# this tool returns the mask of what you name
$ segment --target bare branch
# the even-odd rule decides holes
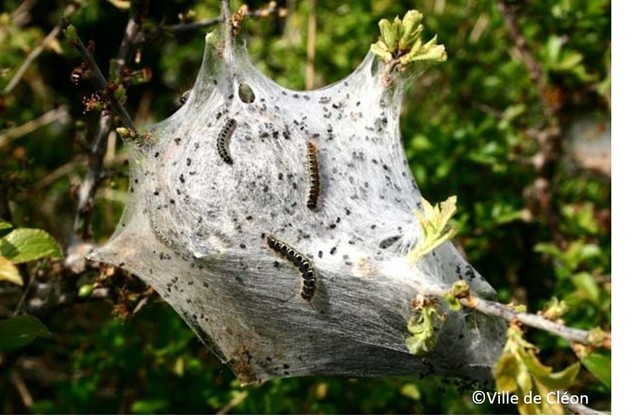
[[[12,383],[15,387],[25,408],[29,409],[33,405],[34,401],[32,396],[27,386],[19,372],[14,367],[10,371],[10,378]]]
[[[24,0],[11,14],[11,19],[16,26],[16,27],[20,27],[29,22],[31,17],[29,11],[34,7],[38,0]]]
[[[176,33],[196,30],[218,25],[224,21],[223,15],[194,22],[177,23],[179,24],[168,25],[161,28],[163,31]],[[277,8],[276,2],[270,2],[267,7],[255,10],[247,10],[243,16],[253,18],[263,18],[271,16],[281,16],[286,14],[286,9]]]
[[[63,25],[59,24],[54,27],[38,46],[31,51],[5,88],[3,93],[6,95],[10,93],[18,84],[34,60],[41,54],[44,49],[51,41],[57,37]]]
[[[89,161],[87,173],[78,191],[78,203],[74,223],[74,237],[71,241],[72,245],[90,239],[89,225],[90,215],[93,208],[93,201],[96,191],[104,177],[103,170],[103,163],[107,145],[107,140],[109,133],[112,129],[113,119],[111,115],[106,114],[101,117],[98,129],[94,137],[89,154]],[[116,57],[117,64],[116,73],[117,75],[124,67],[132,49],[138,44],[144,40],[144,35],[135,19],[130,17]],[[102,88],[108,92],[106,80],[97,65],[80,40],[78,48],[96,76]],[[112,104],[119,108],[120,116],[129,128],[136,131],[133,121],[122,105],[110,91]],[[89,58],[84,55],[83,50]]]
[[[51,43],[51,41],[57,37],[63,25],[62,23],[58,23],[49,33],[38,46],[31,51],[27,56],[25,60],[16,72],[11,80],[4,89],[4,95],[9,94],[18,84],[35,59],[41,54],[45,47]],[[72,15],[77,10],[77,6],[75,3],[71,3],[65,10],[63,14],[65,19]],[[26,7],[32,7],[29,2],[25,2],[22,6],[26,3]]]
[[[91,71],[97,82],[100,89],[106,92],[109,102],[117,113],[126,127],[135,132],[137,132],[132,119],[124,107],[109,88],[107,80],[94,59],[92,55],[79,37],[78,37],[76,42],[74,42],[72,46],[76,48]]]
[[[312,90],[314,85],[314,65],[316,50],[316,41],[317,19],[317,0],[311,0],[308,25],[307,46],[306,71],[305,74],[305,89]]]
[[[537,174],[536,180],[529,186],[525,192],[530,198],[529,207],[540,211],[549,224],[555,242],[561,245],[565,242],[559,228],[559,217],[554,207],[555,199],[552,186],[556,167],[561,157],[562,145],[562,132],[557,114],[561,104],[559,99],[549,100],[557,96],[557,91],[545,79],[542,65],[537,61],[520,28],[517,21],[517,16],[514,6],[510,5],[504,0],[498,0],[497,5],[503,17],[508,34],[513,42],[530,77],[537,87],[540,104],[546,120],[543,128],[537,131],[531,136],[538,144],[540,151],[539,165],[535,166]],[[531,211],[535,214],[539,211]]]
[[[0,148],[1,148],[13,140],[19,138],[44,126],[52,123],[58,121],[66,122],[69,118],[68,110],[66,106],[62,105],[52,110],[48,111],[44,114],[15,128],[11,129],[0,135]]]
[[[185,32],[205,28],[216,25],[221,24],[223,20],[222,15],[217,17],[211,18],[193,22],[185,23],[180,23],[172,25],[164,26],[162,29],[168,32],[176,32],[174,33]]]
[[[225,414],[226,414],[240,404],[247,398],[249,394],[247,391],[244,391],[239,393],[235,396],[221,409],[216,413],[220,415]]]
[[[222,17],[224,24],[223,35],[224,33],[224,55],[225,59],[229,61],[232,53],[233,43],[233,34],[231,21],[230,0],[221,0]]]
[[[130,18],[125,29],[125,33],[122,40],[116,58],[118,72],[125,66],[129,56],[130,56],[136,46],[144,42],[144,32],[140,30],[140,26],[134,18]]]
[[[562,324],[547,319],[539,315],[529,313],[519,312],[511,306],[496,302],[482,299],[475,296],[471,298],[464,298],[460,299],[461,304],[466,307],[476,310],[485,314],[502,318],[510,322],[515,320],[525,325],[538,329],[546,331],[566,339],[571,342],[576,342],[587,345],[591,344],[589,340],[589,331],[568,327]]]
[[[103,162],[106,149],[108,135],[111,130],[112,120],[111,116],[106,114],[101,116],[98,129],[94,136],[89,155],[89,162],[86,175],[78,191],[78,201],[74,223],[74,228],[73,230],[76,240],[71,244],[90,239],[89,228],[89,216],[93,208],[93,198],[98,187],[103,177]]]
[[[558,336],[564,338],[572,343],[578,343],[589,346],[599,346],[606,349],[611,349],[611,336],[609,332],[599,331],[597,335],[593,330],[584,330],[565,326],[564,324],[546,318],[540,315],[523,312],[516,307],[489,300],[483,299],[475,295],[471,295],[467,288],[461,295],[453,295],[463,306],[488,315],[504,319],[509,322],[516,321],[524,325],[548,332]],[[455,291],[448,289],[429,289],[429,294],[447,301]]]

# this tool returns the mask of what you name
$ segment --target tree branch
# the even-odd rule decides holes
[[[103,114],[100,119],[99,126],[90,148],[88,169],[84,179],[78,191],[78,201],[74,223],[73,236],[69,250],[79,248],[72,246],[90,239],[89,229],[90,225],[89,221],[93,205],[93,199],[96,191],[104,177],[103,170],[103,163],[107,145],[107,139],[113,124],[113,117],[109,114]],[[128,23],[116,57],[116,74],[120,73],[125,66],[131,51],[135,46],[144,40],[144,35],[140,29],[141,28],[134,18],[130,18]],[[90,67],[101,88],[110,94],[110,103],[117,108],[119,114],[129,129],[137,131],[131,118],[120,102],[114,97],[112,92],[107,87],[107,82],[91,55],[79,38],[76,47]]]
[[[561,245],[565,242],[559,228],[559,218],[554,208],[554,198],[552,188],[555,171],[562,149],[562,132],[557,114],[561,104],[559,100],[548,100],[559,92],[545,81],[543,66],[536,60],[517,22],[517,17],[514,7],[510,5],[504,0],[498,0],[497,6],[503,17],[508,34],[515,46],[530,77],[536,85],[542,111],[546,119],[544,128],[530,134],[538,144],[540,151],[537,159],[532,159],[538,175],[536,179],[528,188],[532,199],[535,204],[533,213],[537,213],[535,209],[539,209],[549,224],[555,242]]]
[[[222,19],[224,23],[223,36],[224,34],[224,56],[227,61],[229,61],[232,53],[233,41],[233,33],[231,21],[230,0],[221,0],[222,15]]]
[[[86,64],[87,64],[98,84],[99,88],[105,92],[112,107],[115,110],[125,126],[136,133],[137,131],[132,119],[122,104],[115,96],[112,90],[109,88],[107,80],[97,64],[93,56],[88,50],[80,38],[79,37],[71,44],[79,52]],[[64,25],[68,27],[70,25]]]
[[[305,89],[309,90],[313,89],[314,81],[314,65],[316,50],[316,41],[317,19],[317,0],[311,0],[308,24],[307,53],[305,79]]]
[[[62,23],[58,23],[49,33],[36,48],[33,49],[27,56],[25,60],[16,72],[13,77],[4,89],[3,94],[6,95],[10,93],[18,84],[35,59],[41,54],[44,49],[51,41],[57,37],[63,25]],[[65,19],[69,17],[78,9],[78,5],[75,3],[71,3],[64,10],[63,15]],[[27,3],[27,7],[32,6]],[[24,2],[21,6],[25,5]]]
[[[487,315],[504,319],[509,322],[518,322],[524,325],[548,332],[563,338],[572,343],[578,343],[589,346],[600,347],[611,350],[611,334],[598,329],[590,330],[584,330],[565,326],[564,324],[548,319],[541,315],[523,312],[515,307],[497,302],[481,298],[471,293],[466,282],[460,281],[465,287],[456,292],[456,284],[450,289],[428,289],[422,296],[430,295],[446,302],[450,301],[452,295],[464,307],[483,313]]]
[[[177,33],[191,31],[205,28],[217,25],[223,22],[224,17],[221,16],[205,19],[199,21],[180,23],[161,27],[162,31]],[[248,10],[244,15],[245,17],[256,18],[264,18],[270,16],[281,16],[286,13],[286,9],[277,8],[276,2],[271,1],[265,8],[254,10]]]
[[[517,321],[524,325],[548,332],[566,339],[571,342],[575,342],[587,345],[592,345],[594,344],[590,338],[590,331],[583,330],[566,326],[562,324],[545,318],[539,315],[517,311],[516,309],[511,306],[473,296],[468,298],[460,298],[459,300],[462,305],[468,308],[473,309],[485,314],[501,318],[510,322]],[[604,340],[603,347],[610,349],[610,339]],[[605,337],[610,337],[610,333],[605,333]]]
[[[48,111],[42,115],[17,127],[11,129],[0,135],[0,148],[4,146],[13,140],[36,130],[44,126],[57,121],[67,122],[69,118],[68,109],[64,104],[54,109]]]

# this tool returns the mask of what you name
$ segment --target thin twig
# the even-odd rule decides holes
[[[32,396],[22,377],[16,369],[12,368],[10,371],[10,378],[18,393],[25,408],[29,409],[33,405],[34,401]]]
[[[165,26],[162,28],[164,31],[177,33],[190,31],[205,28],[216,25],[221,24],[223,20],[222,16],[218,16],[213,18],[205,19],[198,21],[186,23],[181,23]]]
[[[86,175],[78,191],[78,202],[74,222],[73,237],[71,242],[72,246],[90,238],[89,223],[91,212],[93,208],[93,201],[96,191],[104,177],[103,168],[108,136],[113,124],[112,116],[108,114],[103,114],[100,119],[99,126],[91,145],[88,168]],[[117,75],[123,69],[132,50],[136,45],[143,41],[144,37],[139,24],[131,17],[128,22],[116,59],[117,65],[115,70]],[[90,54],[91,61],[85,60],[92,66],[92,70],[101,84],[106,88],[106,81]],[[134,123],[124,108],[114,97],[115,103],[124,113],[127,124],[129,128],[135,130]]]
[[[88,50],[80,38],[78,37],[76,42],[74,42],[72,46],[79,52],[85,62],[89,67],[98,84],[99,88],[105,92],[111,105],[115,109],[125,126],[136,133],[137,131],[132,119],[120,101],[115,96],[113,92],[109,89],[107,80],[97,64],[93,56]]]
[[[67,106],[63,105],[48,111],[44,114],[17,127],[11,129],[0,135],[0,148],[1,148],[13,140],[19,138],[44,126],[59,121],[65,123],[69,118]]]
[[[51,41],[57,37],[63,25],[59,24],[54,27],[38,46],[31,51],[5,88],[3,93],[6,95],[10,93],[18,84],[34,60],[41,54],[44,49]]]
[[[502,318],[509,322],[517,321],[522,324],[541,330],[545,331],[566,339],[572,343],[578,343],[590,346],[598,346],[610,350],[611,346],[611,337],[610,333],[602,331],[597,334],[593,331],[584,330],[576,328],[568,327],[561,323],[546,318],[541,315],[533,314],[520,311],[516,307],[481,298],[465,291],[465,295],[455,296],[458,301],[465,307],[495,317]],[[448,301],[452,292],[451,289],[434,288],[427,291],[428,295]],[[600,338],[595,336],[600,334]]]
[[[44,176],[35,183],[34,188],[35,191],[40,191],[45,189],[51,184],[61,178],[70,174],[77,168],[86,164],[86,159],[80,156],[76,156],[71,160],[65,163]]]
[[[128,59],[133,52],[135,46],[143,42],[144,42],[144,32],[140,30],[140,26],[134,18],[130,18],[125,29],[125,33],[122,40],[116,57],[117,69],[118,72],[125,66]]]
[[[3,93],[6,95],[10,93],[18,84],[34,60],[41,54],[45,47],[51,43],[58,35],[64,24],[58,23],[49,33],[38,46],[31,51],[27,56],[25,60],[16,72],[11,80],[5,88]],[[63,13],[65,19],[72,15],[77,9],[76,3],[72,3],[66,7]]]
[[[78,190],[78,202],[75,215],[73,232],[76,240],[72,241],[72,245],[82,241],[90,239],[89,229],[90,225],[89,221],[91,212],[93,208],[93,198],[100,183],[104,177],[103,172],[103,163],[106,147],[108,135],[111,129],[112,119],[110,115],[103,114],[100,119],[99,126],[92,143],[89,155],[89,162],[86,174]]]
[[[187,22],[164,26],[161,28],[163,31],[176,33],[196,30],[218,25],[224,21],[223,15],[193,22]],[[285,9],[281,9],[277,8],[275,2],[271,2],[266,8],[246,11],[244,16],[251,18],[262,18],[270,16],[279,16],[285,13]]]
[[[510,37],[514,43],[520,55],[529,75],[536,85],[541,96],[542,96],[546,86],[543,75],[542,67],[534,57],[519,27],[516,14],[512,6],[507,5],[504,0],[499,0],[497,3],[498,8],[504,18],[507,31]],[[548,117],[553,117],[551,113]]]
[[[309,90],[313,89],[314,83],[314,65],[316,49],[317,16],[317,0],[311,0],[308,25],[307,51],[305,79],[305,88]]]
[[[485,314],[502,318],[510,322],[516,320],[523,324],[537,329],[546,331],[566,339],[571,342],[575,342],[587,345],[592,344],[589,340],[589,331],[579,329],[566,326],[557,322],[552,321],[539,315],[523,312],[519,312],[511,306],[496,302],[482,299],[474,296],[473,298],[461,298],[460,303],[464,306],[476,310]]]
[[[20,27],[25,24],[29,21],[29,12],[37,2],[37,0],[24,0],[11,14],[11,19],[15,26]]]
[[[559,102],[548,101],[549,93],[556,91],[545,79],[542,65],[536,60],[517,22],[517,17],[514,7],[507,4],[505,0],[499,0],[496,5],[503,16],[508,35],[512,40],[530,77],[537,87],[540,104],[546,119],[544,127],[536,133],[533,137],[539,146],[541,158],[539,160],[540,164],[535,166],[537,173],[537,178],[529,187],[536,206],[541,210],[543,215],[550,227],[555,242],[561,245],[565,242],[559,228],[559,218],[554,208],[554,197],[552,188],[555,169],[560,158],[562,147],[562,133],[557,112],[560,106]]]
[[[227,62],[231,62],[231,58],[233,50],[233,30],[231,20],[230,0],[221,0],[222,17],[224,24],[223,35],[224,33],[224,57]]]
[[[13,317],[14,317],[20,314],[26,302],[28,296],[31,292],[35,284],[36,274],[38,271],[41,263],[38,262],[36,267],[32,270],[30,275],[28,277],[28,282],[16,307],[13,313]]]
[[[226,414],[241,403],[248,397],[249,393],[247,391],[243,391],[239,393],[234,397],[221,409],[217,412],[218,415]]]

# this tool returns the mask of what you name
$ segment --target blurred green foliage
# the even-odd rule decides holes
[[[605,135],[610,117],[610,4],[608,0],[513,1],[522,33],[551,91],[542,93],[527,71],[494,0],[337,1],[318,1],[314,87],[323,87],[352,72],[378,37],[378,21],[416,9],[425,15],[425,39],[437,34],[450,56],[446,63],[418,65],[423,72],[407,91],[401,125],[408,158],[423,195],[433,203],[457,195],[456,237],[472,264],[492,283],[502,301],[518,300],[535,313],[556,297],[567,302],[566,324],[578,327],[611,329],[611,293],[610,177],[605,167],[590,165],[574,152],[574,144],[590,134],[574,139],[569,135],[573,122],[583,117],[592,122],[597,135]],[[4,413],[207,413],[225,411],[236,413],[515,413],[515,406],[473,405],[470,391],[457,389],[455,381],[439,378],[348,379],[323,377],[281,380],[243,388],[167,305],[155,299],[134,316],[114,318],[113,307],[105,301],[88,301],[58,308],[41,319],[54,336],[0,355],[0,394]],[[0,13],[0,199],[10,203],[11,223],[45,230],[68,245],[73,226],[74,190],[84,175],[88,140],[94,135],[99,115],[85,111],[82,100],[95,91],[89,80],[72,85],[69,75],[82,61],[63,41],[49,42],[9,93],[6,88],[27,56],[59,22],[65,2],[6,0]],[[129,61],[132,71],[147,67],[154,73],[150,83],[133,86],[127,92],[128,108],[140,126],[161,120],[177,110],[180,94],[191,86],[201,63],[205,30],[176,33],[155,33],[141,46],[139,63]],[[304,88],[307,32],[310,2],[290,0],[287,18],[246,19],[243,28],[254,63],[277,82],[294,90]],[[95,41],[95,59],[106,74],[120,43],[129,14],[112,3],[86,0],[71,18],[81,39]],[[545,104],[552,102],[563,131],[561,157],[549,177],[557,223],[551,223],[532,203],[530,188],[541,174],[533,164],[541,149],[531,133],[545,127]],[[127,174],[122,147],[113,137],[106,156],[107,181],[97,193],[92,222],[95,241],[104,241],[116,226],[126,196]],[[591,407],[610,411],[610,385],[606,384],[608,354],[587,359],[572,393],[589,396]],[[149,29],[178,22],[178,15],[193,9],[197,20],[219,15],[218,0],[186,1],[150,2],[145,24]],[[532,332],[529,340],[541,348],[540,359],[557,371],[577,361],[567,342],[544,332]],[[23,290],[7,283],[0,286],[0,318],[9,318]],[[44,125],[36,119],[57,108],[62,113]],[[18,390],[15,372],[19,372],[33,403]],[[265,6],[259,1],[248,1],[250,8]],[[94,283],[94,277],[76,283]]]

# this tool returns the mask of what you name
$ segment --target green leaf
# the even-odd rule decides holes
[[[560,390],[567,389],[572,386],[580,370],[580,363],[577,362],[558,372],[553,372],[551,368],[541,364],[539,360],[529,352],[530,357],[523,358],[523,361],[536,380],[550,390]]]
[[[58,244],[49,234],[42,230],[38,229],[28,229],[23,228],[14,230],[3,238],[0,238],[0,254],[14,263],[21,263],[47,257],[62,258],[63,254]]]
[[[497,361],[494,368],[494,376],[496,383],[496,388],[499,392],[503,391],[508,392],[514,392],[519,388],[516,379],[519,373],[519,362],[514,353],[504,352]]]
[[[411,336],[405,340],[408,349],[411,354],[419,356],[425,355],[433,349],[437,340],[437,330],[441,319],[441,315],[438,311],[436,303],[431,303],[417,309],[415,314],[408,320],[407,328]]]
[[[135,401],[132,405],[131,410],[133,414],[153,414],[163,412],[167,409],[167,401],[162,400],[158,399],[151,399],[147,400],[141,400]]]
[[[551,391],[568,389],[573,383],[580,370],[580,363],[577,362],[563,370],[558,372],[553,372],[552,368],[542,364],[536,356],[537,348],[524,339],[522,330],[516,325],[512,324],[507,331],[507,339],[503,353],[498,360],[494,368],[494,374],[497,390],[512,392],[519,396],[518,409],[521,414],[563,414],[563,407],[558,404],[548,404],[544,397]],[[542,404],[528,403],[522,397],[532,391],[537,395],[543,396]]]
[[[423,17],[421,13],[416,10],[409,10],[402,19],[401,37],[398,44],[399,50],[405,50],[409,45],[413,45],[416,41],[420,41],[421,34],[424,28],[421,22]]]
[[[392,24],[386,19],[379,20],[379,26],[381,37],[380,37],[382,42],[387,49],[391,50],[395,49],[395,46],[397,41],[396,36],[397,36],[396,32],[394,28],[392,28]]]
[[[555,244],[549,243],[540,243],[536,245],[535,244],[534,251],[536,252],[554,257],[560,258],[562,256],[562,252]]]
[[[2,235],[6,233],[12,229],[12,225],[2,219],[0,219],[0,235]]]
[[[581,272],[571,277],[571,281],[583,297],[597,304],[599,301],[600,293],[600,289],[596,281],[593,276],[589,273],[585,272]]]
[[[382,41],[378,41],[377,43],[373,44],[372,43],[370,48],[373,53],[381,57],[385,61],[389,61],[393,58],[391,54],[387,49]]]
[[[410,399],[415,401],[419,401],[421,397],[421,395],[420,391],[418,387],[415,383],[408,383],[404,385],[403,385],[400,390],[400,394]]]
[[[582,363],[588,371],[592,373],[596,378],[610,389],[611,387],[611,359],[610,355],[606,355],[598,353],[593,353],[581,360]]]
[[[415,54],[411,56],[411,61],[428,60],[433,61],[442,62],[447,60],[447,54],[444,45],[440,44],[436,44],[437,42],[437,34],[432,39],[425,44],[421,46],[419,50]]]
[[[21,315],[13,318],[0,321],[0,351],[5,351],[25,346],[34,340],[39,337],[48,337],[52,335],[50,331],[35,317],[27,315]]]
[[[79,40],[76,29],[73,25],[68,25],[63,31],[66,41],[71,45],[75,45],[77,44]]]
[[[395,58],[399,58],[401,64],[405,65],[415,61],[423,60],[444,61],[447,59],[445,48],[443,45],[437,45],[437,36],[434,36],[430,41],[423,45],[421,37],[424,27],[421,23],[423,15],[416,10],[411,10],[404,15],[402,22],[397,15],[392,24],[386,19],[379,20],[380,37],[376,43],[371,45],[371,51],[382,58],[385,62],[389,63]]]
[[[418,244],[408,252],[407,258],[411,261],[416,261],[423,257],[436,248],[453,237],[456,233],[455,229],[448,225],[449,221],[456,210],[456,196],[451,196],[445,201],[433,206],[426,200],[422,199],[423,212],[416,211],[416,216],[422,231],[423,235]]]
[[[446,292],[443,296],[450,309],[454,311],[459,311],[462,307],[461,303],[459,301],[451,292]]]
[[[0,256],[0,281],[7,281],[15,284],[19,286],[23,286],[23,281],[17,268],[13,263],[4,257]]]

